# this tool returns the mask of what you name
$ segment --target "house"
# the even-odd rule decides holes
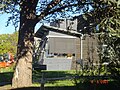
[[[38,53],[37,51],[41,51],[40,52],[39,62],[41,64],[46,64],[48,70],[69,70],[78,68],[82,68],[86,66],[89,67],[94,66],[92,65],[97,65],[99,62],[99,58],[97,54],[97,39],[95,35],[90,36],[92,35],[84,34],[84,35],[79,32],[79,26],[78,19],[61,19],[54,22],[50,23],[50,26],[45,25],[41,26],[39,30],[37,31],[35,35],[38,38],[37,43],[39,40],[38,47],[36,47],[40,49],[38,49],[36,50],[36,53]]]

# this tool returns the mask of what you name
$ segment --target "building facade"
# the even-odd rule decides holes
[[[99,64],[99,57],[97,53],[97,48],[98,44],[97,41],[97,37],[96,35],[92,35],[84,34],[85,35],[80,34],[78,35],[73,32],[75,32],[80,31],[77,29],[79,29],[78,25],[79,20],[77,19],[61,19],[51,23],[50,24],[51,27],[49,29],[47,26],[44,28],[40,28],[40,30],[44,30],[48,31],[48,34],[44,36],[48,37],[46,38],[48,39],[46,45],[45,44],[44,55],[44,60],[43,64],[47,64],[48,71],[49,70],[68,70],[81,68],[86,67],[91,67]],[[58,30],[65,30],[65,32],[62,32]],[[39,37],[39,35],[36,36]],[[55,29],[54,31],[52,30]],[[72,33],[74,34],[71,34]]]

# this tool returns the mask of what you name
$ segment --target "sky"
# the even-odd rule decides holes
[[[15,30],[15,29],[13,25],[12,26],[12,22],[11,24],[8,24],[10,25],[6,27],[8,18],[10,15],[8,14],[0,14],[0,34],[11,34],[16,31]],[[40,28],[41,24],[42,23],[38,23],[35,28],[35,31],[39,30],[37,29]],[[93,9],[91,8],[93,7],[89,6],[89,10]],[[18,29],[17,28],[17,30],[18,30]]]
[[[6,14],[0,14],[0,34],[13,34],[11,33],[15,32],[15,27],[11,24],[13,23],[10,24],[8,24],[10,25],[6,27],[8,18],[10,15]],[[42,23],[38,23],[35,28],[35,31],[39,30],[37,29],[40,28],[41,24]],[[18,28],[19,28],[19,27],[18,26]],[[17,28],[17,30],[18,30],[18,29]]]
[[[11,34],[16,31],[15,30],[15,29],[13,25],[11,23],[10,25],[6,27],[8,18],[10,16],[7,14],[0,14],[0,34]]]

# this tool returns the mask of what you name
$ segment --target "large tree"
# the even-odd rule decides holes
[[[98,23],[102,20],[103,20],[106,15],[105,13],[109,10],[114,10],[110,7],[112,7],[112,5],[108,4],[112,2],[112,0],[1,0],[0,10],[7,13],[11,13],[12,16],[8,18],[8,25],[12,20],[15,27],[19,26],[17,24],[17,22],[20,22],[19,29],[18,43],[17,54],[17,64],[15,69],[14,76],[12,82],[12,86],[15,87],[23,87],[28,86],[32,84],[32,57],[33,51],[34,33],[35,27],[37,23],[42,22],[45,20],[45,19],[50,21],[51,20],[57,19],[59,17],[72,17],[76,15],[81,15],[79,14],[90,12],[90,9],[88,8],[92,7],[92,14],[89,13],[89,16],[93,16],[95,20],[93,21]],[[85,17],[84,19],[87,21],[87,20]],[[117,0],[113,0],[116,1],[117,3]],[[89,23],[90,25],[92,24],[90,23]],[[110,12],[109,14],[111,15]],[[89,28],[88,31],[90,30]]]
[[[73,11],[72,6],[77,6],[81,5],[81,8],[87,3],[79,1],[78,2],[75,0],[39,0],[41,1],[37,0],[1,0],[1,10],[2,10],[7,13],[11,13],[12,15],[8,20],[8,25],[11,20],[15,20],[13,21],[13,25],[17,26],[16,22],[20,21],[19,30],[17,54],[17,64],[15,69],[14,76],[12,82],[12,86],[15,87],[23,87],[31,85],[32,81],[32,57],[33,51],[34,33],[34,29],[37,23],[48,17],[53,16],[51,17],[55,18],[57,14],[60,14],[54,12],[59,12],[63,14],[62,16],[66,16],[64,15],[66,14],[64,10],[69,11],[69,8],[72,12]],[[67,16],[69,15],[68,13]],[[19,17],[19,21],[18,19]]]

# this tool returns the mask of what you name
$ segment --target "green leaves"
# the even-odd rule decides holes
[[[114,32],[113,28],[111,32],[105,32],[98,37],[100,37],[99,40],[99,44],[101,44],[101,48],[99,49],[99,53],[101,60],[100,62],[102,63],[107,62],[108,64],[108,69],[111,73],[113,76],[118,77],[120,76],[120,66],[119,68],[120,64],[120,56],[119,58],[120,54],[119,51],[120,53],[120,45],[119,40],[120,42],[120,37],[118,37],[115,33],[115,36],[113,32]],[[120,79],[116,79],[119,80],[120,82]],[[112,31],[112,35],[111,33]],[[107,46],[104,46],[105,45]]]
[[[10,52],[14,54],[16,54],[17,42],[18,33],[16,32],[12,34],[4,34],[0,35],[0,54],[7,53],[5,52]]]
[[[113,17],[109,18],[107,18],[103,19],[99,25],[99,28],[103,30],[104,31],[106,31],[110,33],[112,35],[110,36],[115,36],[120,38],[120,20]]]
[[[105,8],[107,8],[107,12],[103,12],[107,14],[104,14],[104,18],[102,20],[99,25],[99,28],[104,29],[101,31],[107,31],[112,35],[110,36],[115,36],[120,37],[120,9],[118,9],[116,3],[119,1],[120,1],[120,0],[112,0],[108,0],[108,5],[111,5]],[[113,4],[110,4],[111,3]]]
[[[119,51],[120,53],[120,42],[119,44],[120,36],[120,8],[119,10],[120,3],[119,5],[120,0],[104,0],[106,4],[106,7],[101,9],[103,9],[103,11],[102,11],[103,13],[100,13],[100,17],[101,15],[103,16],[99,24],[99,32],[100,30],[99,42],[102,46],[103,44],[107,46],[105,47],[101,46],[101,48],[99,50],[99,54],[101,59],[101,63],[108,62],[108,68],[112,75],[118,78],[115,79],[119,80],[120,82],[120,78],[118,79],[119,75],[120,75],[120,59],[119,55],[120,57]]]

